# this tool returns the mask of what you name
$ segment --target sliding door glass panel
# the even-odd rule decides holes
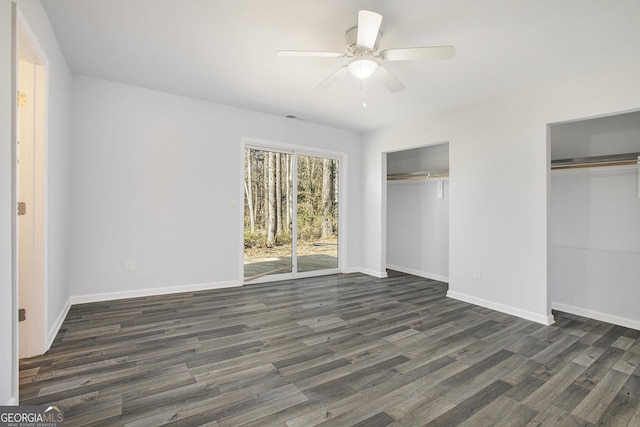
[[[297,160],[297,249],[297,273],[338,268],[338,170],[338,161],[333,159],[298,155]]]
[[[294,264],[292,243],[293,187],[293,167],[291,154],[253,149],[246,149],[245,153],[244,256],[244,276],[247,281],[274,274],[292,273]]]

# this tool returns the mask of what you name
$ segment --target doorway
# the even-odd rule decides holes
[[[340,184],[340,159],[320,153],[305,153],[294,150],[283,150],[272,147],[246,146],[244,153],[244,236],[243,271],[245,282],[256,282],[334,273],[339,271],[339,252]]]
[[[386,153],[387,184],[386,189],[386,268],[434,280],[449,282],[449,143],[443,143]]]
[[[628,111],[602,116],[548,124],[548,158],[549,164],[548,211],[548,301],[552,309],[640,330],[640,315],[637,304],[640,299],[640,164],[640,111]]]
[[[23,358],[43,354],[46,349],[45,302],[45,144],[46,60],[31,33],[23,22],[19,19],[17,37],[17,93],[16,183],[16,192],[18,204],[16,224],[17,232],[16,244],[19,321],[18,327],[19,357]]]

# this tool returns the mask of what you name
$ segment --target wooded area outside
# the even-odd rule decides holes
[[[252,264],[279,261],[279,272],[291,272],[291,268],[285,269],[292,264],[292,243],[294,206],[292,202],[296,196],[297,214],[297,237],[298,271],[337,267],[338,219],[338,161],[333,159],[310,156],[297,155],[253,149],[245,149],[245,199],[244,232],[245,264]],[[303,256],[328,255],[327,259],[313,268],[303,266]],[[294,158],[297,159],[297,187],[294,192],[293,165]]]

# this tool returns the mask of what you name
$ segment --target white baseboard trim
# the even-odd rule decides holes
[[[362,272],[360,268],[356,267],[351,267],[343,269],[343,274],[360,273]]]
[[[378,278],[387,278],[388,276],[386,270],[381,272],[376,271],[364,268],[360,268],[358,271],[363,274],[369,275]]]
[[[447,296],[455,299],[473,304],[522,318],[546,325],[550,325],[554,323],[554,318],[552,314],[544,315],[520,309],[514,307],[472,296],[458,292],[449,290]]]
[[[247,285],[259,284],[264,283],[275,282],[285,280],[292,280],[295,276],[291,273],[282,273],[280,274],[276,274],[263,276],[250,281],[246,282]],[[305,272],[297,273],[295,279],[300,279],[314,277],[320,277],[330,275],[340,274],[340,270],[336,268],[334,269],[320,270]]]
[[[71,302],[71,298],[69,298],[66,303],[65,306],[50,329],[49,330],[45,349],[45,353],[50,349],[70,309],[72,304]]]
[[[141,297],[170,294],[188,292],[192,292],[243,286],[243,283],[239,281],[228,281],[224,282],[215,282],[189,285],[155,288],[127,291],[112,292],[80,295],[75,295],[70,297],[71,305],[114,300]]]
[[[17,406],[18,404],[17,399],[15,397],[11,397],[8,401],[4,406]]]
[[[443,282],[448,283],[449,280],[447,276],[445,276],[433,273],[425,272],[418,270],[413,269],[392,264],[388,264],[387,267],[389,269],[394,270],[405,273],[428,279],[435,280]]]
[[[631,319],[583,308],[569,305],[552,301],[551,304],[552,309],[601,321],[613,324],[638,330],[640,330],[640,321],[638,320]]]

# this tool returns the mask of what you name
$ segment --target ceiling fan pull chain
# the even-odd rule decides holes
[[[362,106],[363,108],[367,106],[366,101],[366,79],[362,79],[362,83],[363,101]]]

